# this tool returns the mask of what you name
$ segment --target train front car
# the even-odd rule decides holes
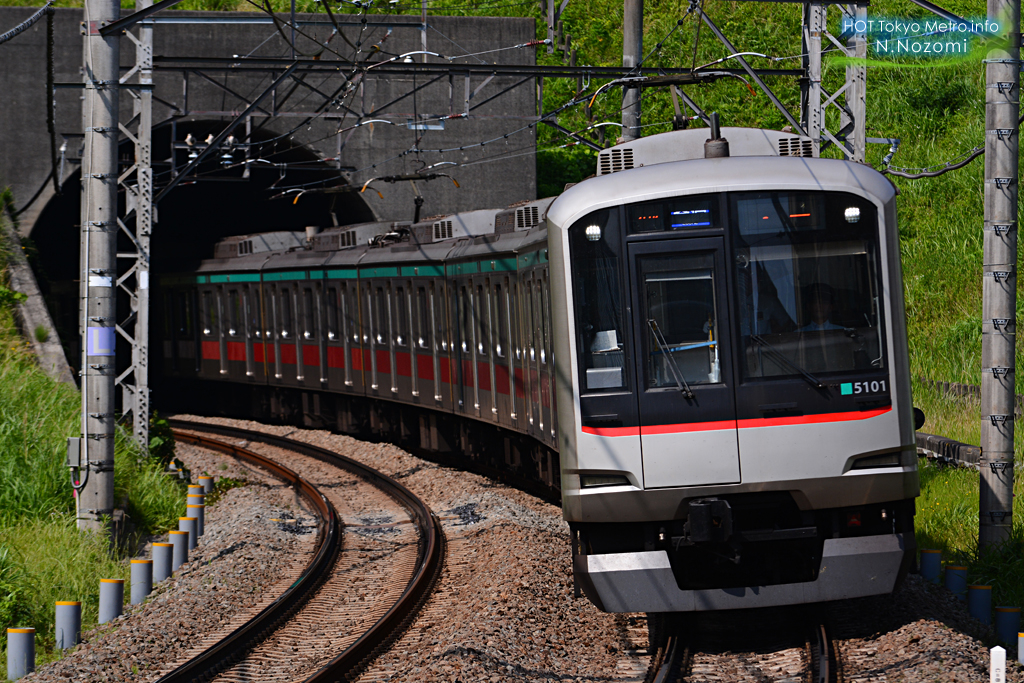
[[[599,608],[612,612],[687,612],[809,603],[891,592],[912,561],[914,501],[919,492],[893,185],[868,166],[837,160],[779,156],[779,151],[801,150],[807,140],[778,132],[725,128],[733,157],[701,159],[706,129],[649,137],[601,153],[598,176],[566,190],[548,212],[558,379],[559,443],[564,516],[572,529],[574,574],[578,585]]]

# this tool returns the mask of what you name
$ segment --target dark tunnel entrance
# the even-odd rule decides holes
[[[327,227],[375,220],[373,212],[357,192],[306,195],[296,204],[291,197],[272,198],[288,188],[312,184],[329,187],[348,184],[338,170],[309,149],[265,128],[252,131],[248,164],[244,145],[212,151],[195,171],[162,199],[157,209],[151,244],[151,271],[156,284],[161,274],[194,270],[201,260],[212,257],[215,243],[226,237],[280,230],[303,230],[309,226]],[[27,252],[76,379],[80,364],[79,315],[80,171],[76,171],[62,184],[62,194],[51,198],[32,227]],[[167,122],[153,128],[154,191],[167,184],[173,170],[181,171],[188,162],[191,150],[181,143],[189,134],[199,150],[209,135],[223,131],[223,121]],[[121,173],[134,162],[134,148],[130,140],[120,142]],[[159,340],[151,335],[151,378],[159,377]],[[121,230],[118,237],[118,253],[135,251],[129,237]],[[123,320],[129,298],[123,292],[118,301],[118,318]],[[128,344],[119,339],[118,358],[130,357]],[[120,215],[124,215],[124,191],[119,194]],[[126,226],[134,233],[134,220]]]

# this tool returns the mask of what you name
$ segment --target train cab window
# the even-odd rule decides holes
[[[240,333],[240,322],[245,319],[242,315],[240,293],[236,290],[231,290],[228,295],[228,334],[231,336],[238,336]]]
[[[303,338],[306,340],[314,340],[318,338],[317,320],[314,294],[313,290],[306,287],[303,291]]]
[[[808,193],[774,192],[735,194],[731,199],[736,234],[735,261],[744,377],[754,378],[878,370],[885,366],[878,261],[878,225],[874,205],[859,197],[843,193]]]
[[[719,226],[718,217],[718,194],[677,197],[633,204],[626,207],[630,234],[637,233],[693,230],[706,229]]]
[[[284,339],[289,339],[292,335],[292,305],[291,292],[289,288],[284,288],[279,291],[281,317],[280,336]]]
[[[715,280],[713,257],[711,253],[647,257],[639,260],[641,274],[644,329],[647,387],[675,387],[685,382],[689,384],[719,383],[720,379],[718,340],[718,319],[715,303]]]
[[[569,231],[576,341],[581,377],[581,389],[585,392],[622,391],[629,383],[627,327],[625,321],[621,258],[621,236],[618,209],[606,209],[589,215],[573,224]]]
[[[408,313],[405,289],[404,287],[397,287],[395,290],[395,319],[394,323],[395,337],[395,343],[399,346],[406,346],[408,342]]]

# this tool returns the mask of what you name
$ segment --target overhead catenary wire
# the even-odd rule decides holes
[[[36,23],[41,18],[46,14],[51,11],[55,0],[48,0],[45,6],[41,8],[25,21],[15,27],[0,35],[0,45],[19,35]]]

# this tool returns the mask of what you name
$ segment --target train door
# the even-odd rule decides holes
[[[721,237],[649,241],[629,244],[628,251],[632,274],[632,302],[636,371],[640,379],[639,396],[640,430],[645,488],[671,487],[734,483],[740,481],[737,425],[730,362],[728,306],[725,289],[724,243]]]

